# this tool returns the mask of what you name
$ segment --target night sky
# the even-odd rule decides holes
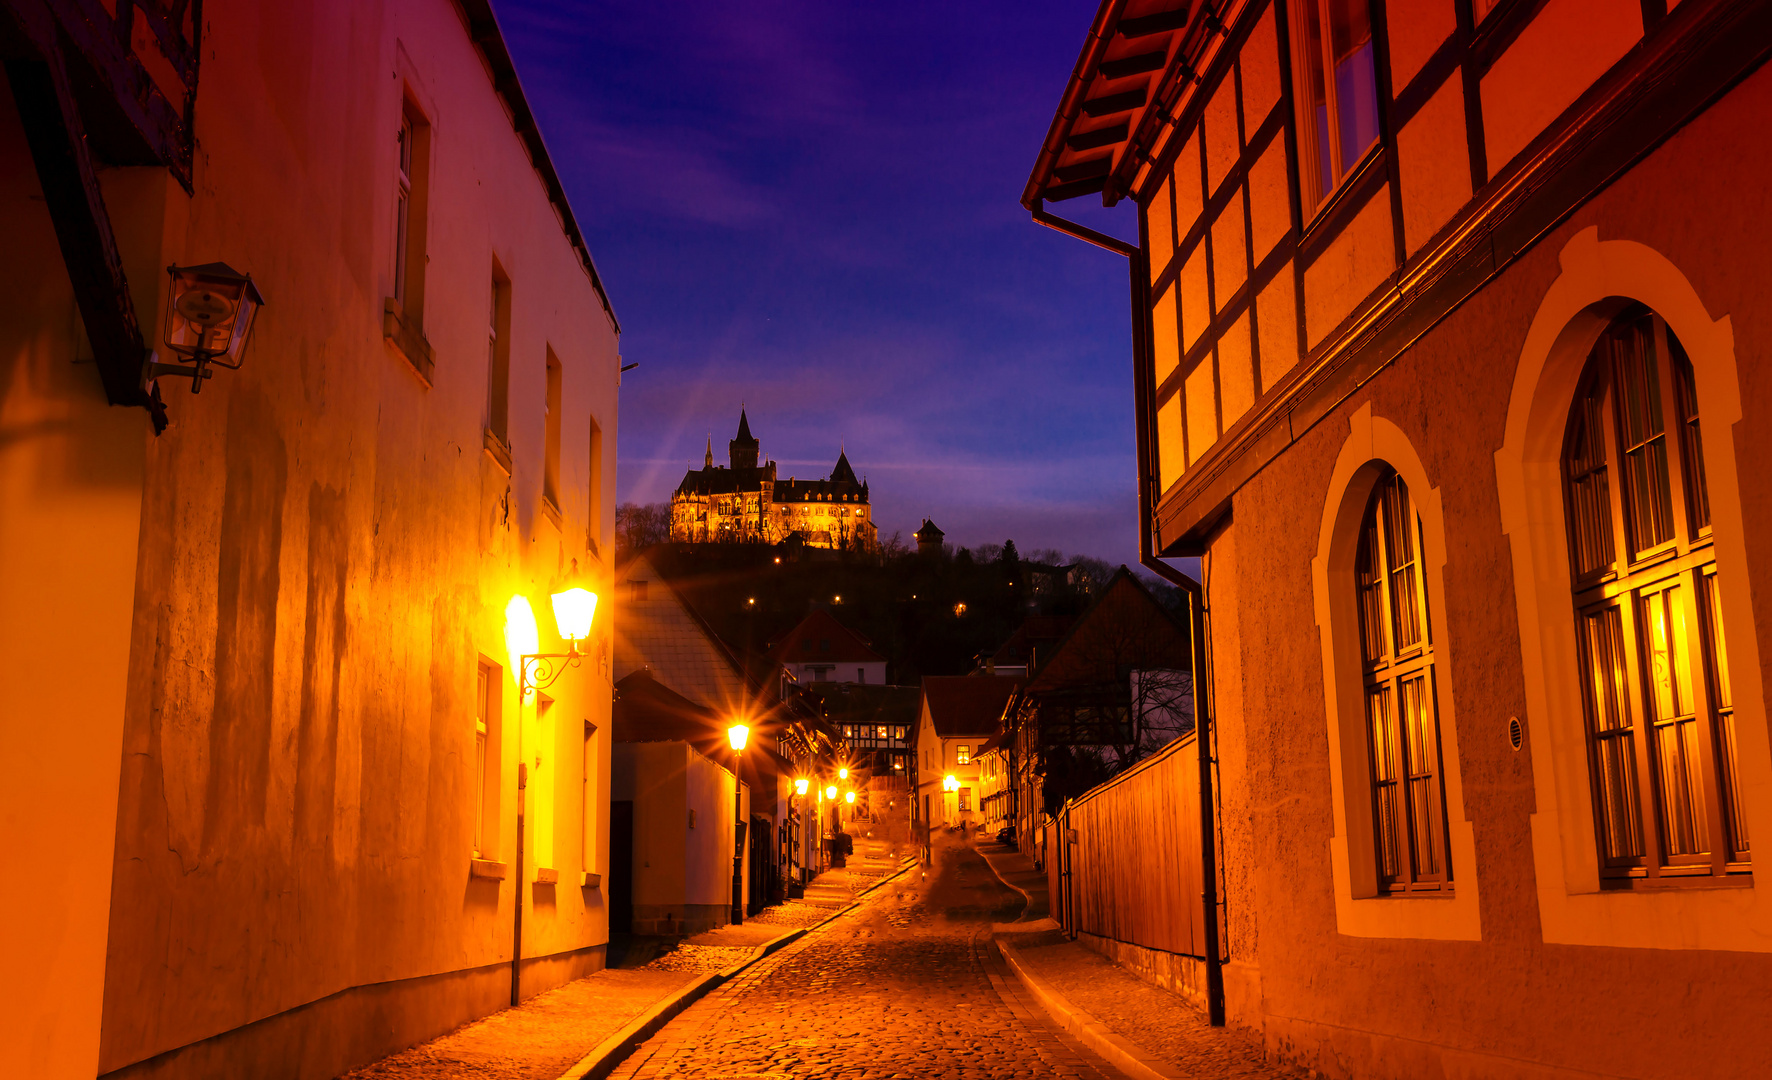
[[[721,462],[744,402],[755,433],[784,476],[826,476],[842,447],[869,482],[881,535],[910,534],[930,515],[956,545],[1004,542],[1135,563],[1137,520],[1125,259],[1034,224],[1017,202],[1095,11],[1089,1],[860,4],[788,2],[579,3],[509,0],[497,9],[520,73],[623,326],[622,356],[641,365],[624,378],[619,425],[619,501],[663,502],[712,437]],[[1056,209],[1121,236],[1136,235],[1134,212],[1085,197]]]

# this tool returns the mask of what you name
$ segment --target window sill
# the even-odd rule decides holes
[[[535,882],[538,884],[553,884],[558,882],[558,871],[552,868],[538,867],[535,873]]]
[[[541,506],[544,516],[554,524],[556,528],[563,528],[563,517],[561,511],[552,497],[544,494],[541,500]]]
[[[600,886],[601,882],[601,873],[585,872],[581,876],[581,887],[588,888],[595,888]]]
[[[508,868],[507,864],[499,861],[477,858],[472,858],[470,864],[470,877],[494,880],[502,880],[507,876]]]
[[[428,389],[432,385],[434,370],[434,351],[416,321],[406,317],[399,302],[391,297],[384,300],[383,328],[385,340],[394,347],[413,368]]]
[[[483,430],[483,447],[488,457],[509,477],[513,470],[513,460],[511,448],[498,434],[488,428]]]

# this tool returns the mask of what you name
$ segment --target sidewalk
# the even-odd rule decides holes
[[[447,1034],[348,1073],[340,1080],[446,1080],[467,1076],[489,1080],[556,1080],[626,1027],[716,974],[756,956],[764,945],[794,931],[818,924],[854,901],[856,895],[901,866],[885,857],[863,859],[860,845],[848,868],[829,871],[809,884],[807,901],[792,900],[766,909],[738,925],[728,925],[675,942],[627,939],[629,956],[651,958],[635,967],[605,969],[470,1023]]]
[[[982,840],[974,846],[1006,883],[1029,896],[1029,910],[1016,922],[995,924],[994,937],[1011,970],[1056,1021],[1134,1080],[1293,1080],[1308,1074],[1266,1063],[1261,1034],[1245,1028],[1211,1028],[1202,1010],[1184,998],[1138,978],[1120,966],[1074,942],[1049,917],[1049,893],[1045,875],[1034,870],[1031,858],[995,842]]]

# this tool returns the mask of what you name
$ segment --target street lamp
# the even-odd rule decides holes
[[[578,643],[589,638],[598,596],[582,588],[571,588],[551,596],[558,635],[569,643],[566,653],[543,653],[539,651],[539,636],[533,611],[526,597],[515,595],[506,606],[506,646],[515,659],[519,671],[520,701],[526,701],[530,693],[548,688],[561,676],[566,668],[578,666],[585,654],[579,650]]]
[[[846,803],[853,805],[855,801],[855,792],[851,790],[852,791],[845,792],[844,797]]]
[[[727,735],[733,758],[734,796],[735,815],[734,820],[734,840],[735,844],[732,886],[731,919],[732,924],[742,924],[745,916],[743,888],[743,862],[744,842],[740,827],[742,820],[742,798],[740,768],[740,755],[747,745],[750,728],[743,723],[735,722],[727,728]]]
[[[182,361],[166,364],[150,357],[144,364],[143,386],[160,375],[191,377],[193,393],[199,393],[204,380],[213,376],[210,365],[237,370],[257,312],[264,302],[250,277],[220,262],[188,267],[171,266],[163,342],[168,351]]]
[[[825,789],[824,793],[826,800],[835,800],[839,791],[835,785],[828,785]]]
[[[849,771],[847,767],[840,767],[838,771],[838,776],[840,780],[847,780],[849,775]]]
[[[809,786],[808,778],[803,777],[795,778],[794,784],[794,788],[796,796],[803,796],[807,794]]]
[[[949,774],[944,778],[943,785],[943,790],[949,792],[954,792],[958,790],[960,785],[957,777],[953,774]]]

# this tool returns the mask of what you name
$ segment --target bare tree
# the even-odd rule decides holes
[[[625,503],[617,506],[615,527],[618,549],[628,553],[670,541],[670,507],[668,503],[639,504]]]

